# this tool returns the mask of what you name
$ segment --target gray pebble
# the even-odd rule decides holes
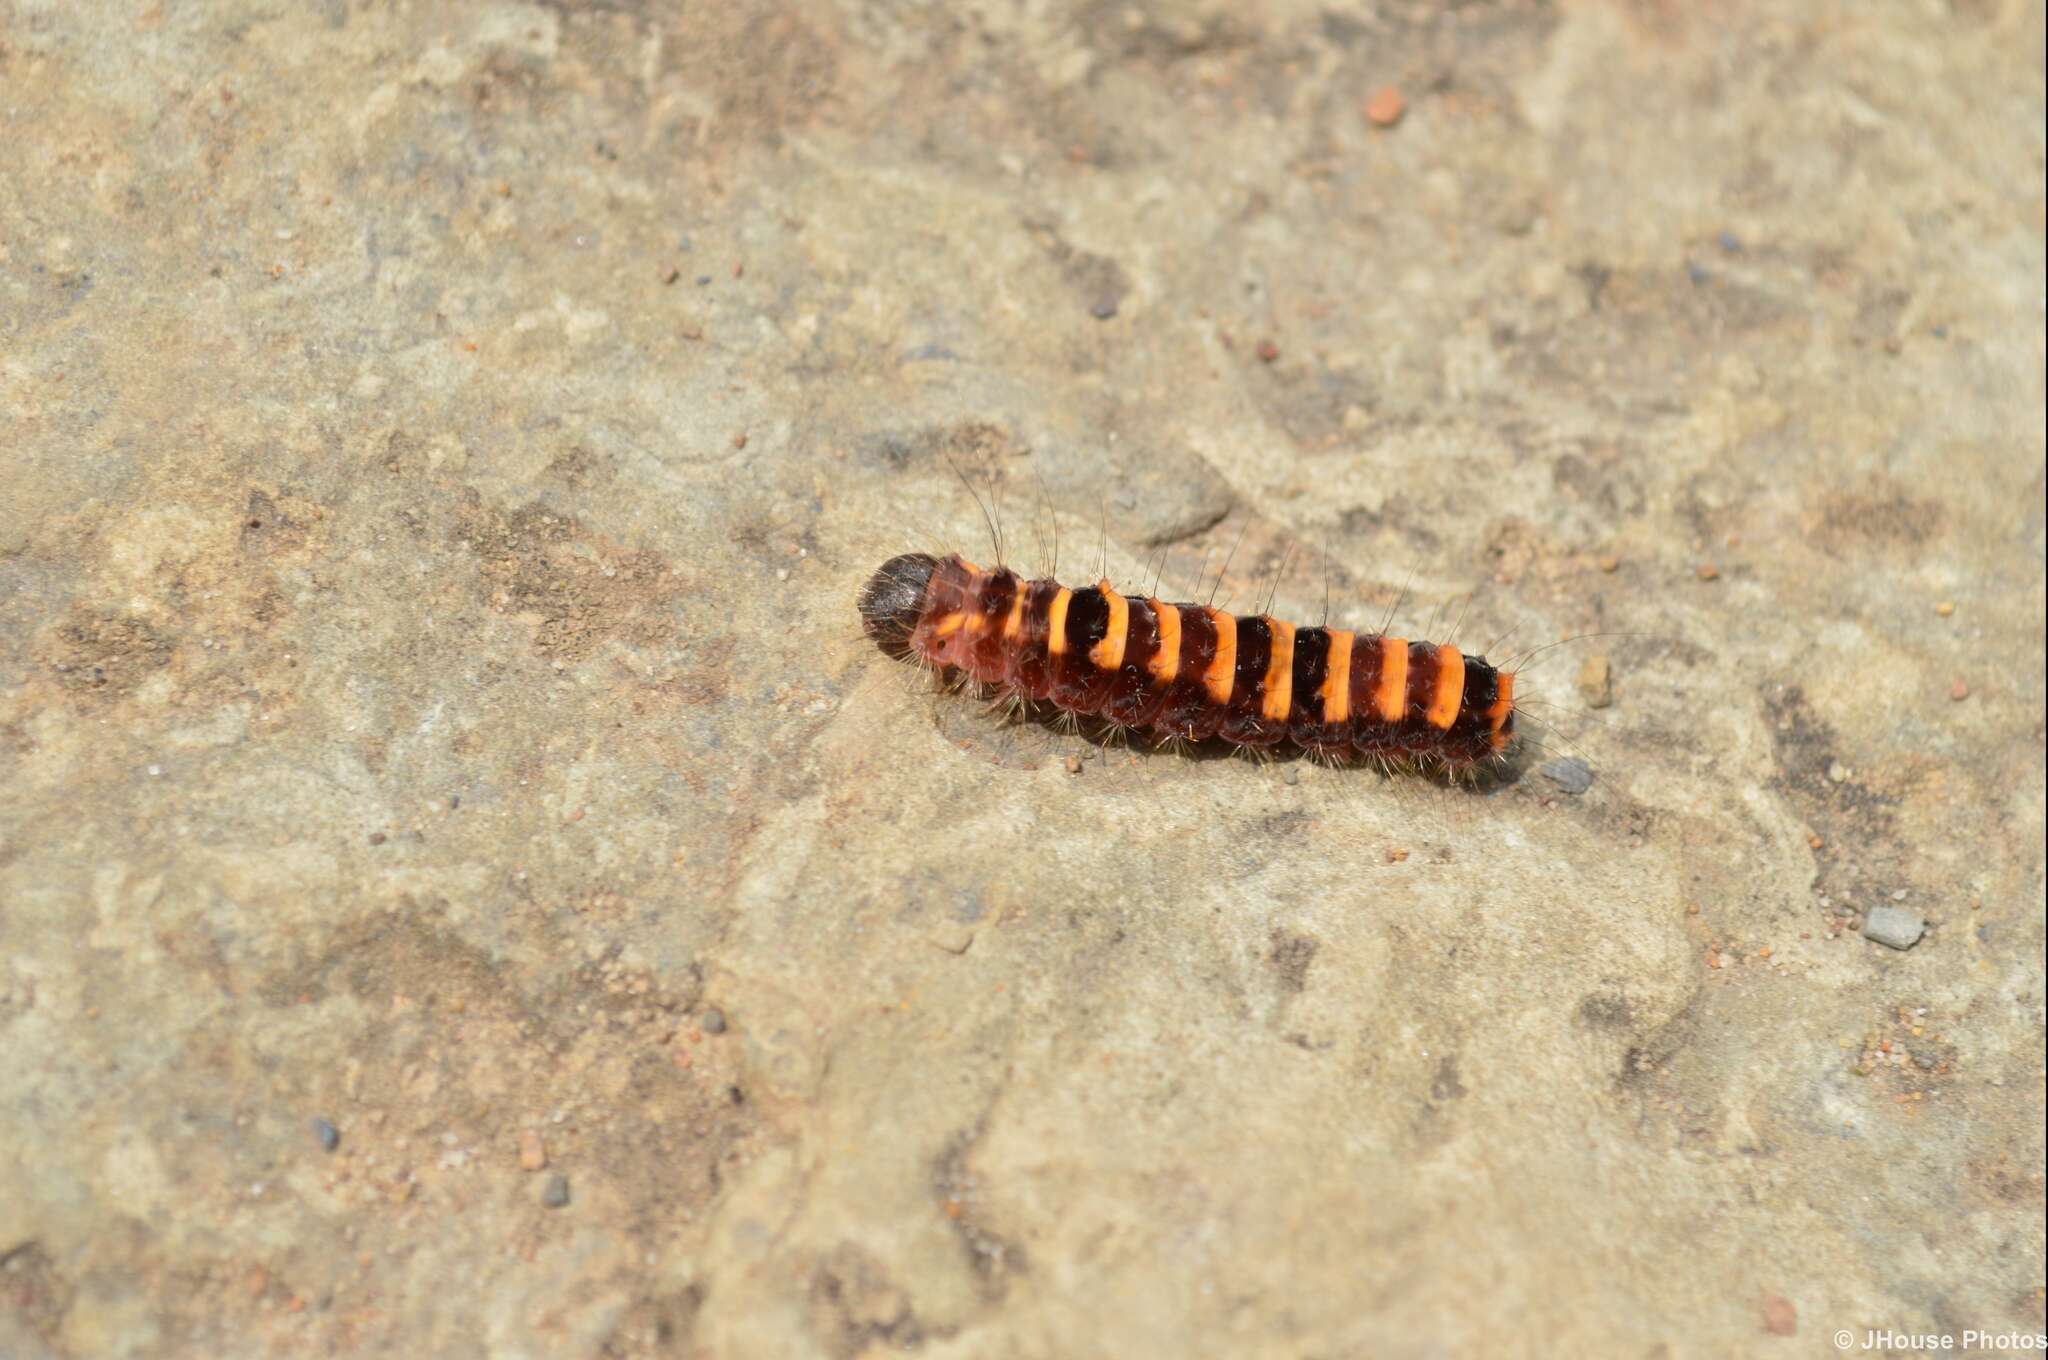
[[[1570,795],[1584,794],[1593,784],[1593,772],[1587,762],[1577,756],[1549,761],[1538,768],[1538,773],[1556,785],[1561,792]]]
[[[1926,923],[1920,915],[1907,909],[1888,905],[1882,905],[1870,909],[1862,927],[1862,933],[1865,938],[1898,950],[1910,949],[1919,942],[1926,930]]]
[[[570,1191],[568,1178],[564,1174],[556,1173],[549,1177],[545,1183],[541,1198],[543,1205],[550,1208],[562,1208],[570,1203]]]
[[[725,1032],[727,1025],[726,1018],[718,1007],[705,1008],[699,1018],[699,1026],[706,1034],[719,1034]]]
[[[310,1121],[310,1128],[323,1150],[330,1153],[336,1150],[340,1141],[340,1134],[338,1128],[328,1120],[316,1117]]]

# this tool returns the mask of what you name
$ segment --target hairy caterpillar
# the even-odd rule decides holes
[[[1515,737],[1514,675],[1452,648],[1386,636],[1293,625],[1266,615],[1238,616],[1206,606],[1119,595],[1106,580],[1073,590],[1052,579],[1025,580],[1006,568],[984,570],[963,558],[913,553],[892,557],[868,580],[857,600],[865,631],[890,655],[953,671],[1020,698],[1173,742],[1217,739],[1251,749],[1288,743],[1336,763],[1361,758],[1462,772],[1505,755]]]

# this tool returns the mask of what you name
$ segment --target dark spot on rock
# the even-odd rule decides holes
[[[1282,990],[1289,993],[1299,993],[1305,990],[1308,972],[1319,947],[1318,941],[1306,935],[1276,928],[1271,933],[1271,947],[1268,958],[1278,978]]]
[[[1815,537],[1821,545],[1840,553],[1860,545],[1917,548],[1933,537],[1942,523],[1942,508],[1934,501],[1913,499],[1890,485],[1874,484],[1854,491],[1839,491],[1826,497],[1820,508],[1820,531]]]
[[[935,1336],[917,1316],[907,1294],[872,1256],[852,1242],[843,1242],[820,1260],[812,1273],[809,1288],[813,1331],[830,1354],[840,1357],[872,1355],[884,1350],[914,1352]],[[941,1338],[950,1332],[944,1328],[935,1334]]]
[[[1595,261],[1585,261],[1571,270],[1572,274],[1580,280],[1585,289],[1588,309],[1592,311],[1600,310],[1603,295],[1612,277],[1612,269]]]
[[[1581,1022],[1596,1028],[1621,1030],[1631,1028],[1636,1021],[1633,1007],[1627,996],[1619,992],[1590,993],[1581,1000],[1576,1013]]]
[[[46,657],[60,687],[76,695],[118,696],[133,691],[154,671],[170,663],[173,643],[149,624],[137,618],[112,614],[77,612],[57,629]]]

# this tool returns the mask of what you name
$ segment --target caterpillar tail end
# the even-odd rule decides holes
[[[857,599],[865,633],[887,654],[899,660],[911,655],[911,638],[922,613],[923,599],[930,579],[938,564],[931,555],[914,553],[896,556],[884,563],[864,585]]]

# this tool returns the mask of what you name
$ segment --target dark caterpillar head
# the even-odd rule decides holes
[[[924,594],[938,561],[929,555],[913,553],[892,557],[864,584],[857,601],[865,632],[889,655],[900,660],[908,656],[910,637],[920,617]]]

